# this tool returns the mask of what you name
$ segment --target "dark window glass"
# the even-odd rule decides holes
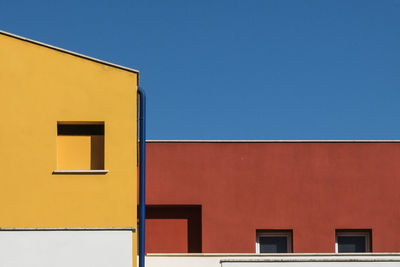
[[[265,236],[261,236],[260,238],[259,236],[260,253],[287,253],[287,237],[281,236],[271,236],[269,237]]]
[[[338,247],[338,251],[339,253],[354,252],[366,252],[366,237],[364,236],[339,236],[337,237]]]

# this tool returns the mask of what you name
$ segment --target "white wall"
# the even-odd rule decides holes
[[[132,230],[105,230],[53,231],[0,231],[0,267],[96,267],[132,267]]]
[[[146,267],[235,267],[315,267],[319,266],[324,267],[359,267],[363,266],[368,267],[400,267],[400,253],[375,254],[369,253],[364,255],[356,254],[291,254],[281,255],[239,254],[149,254],[146,258]]]

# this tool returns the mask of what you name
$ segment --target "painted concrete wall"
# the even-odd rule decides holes
[[[146,267],[185,267],[189,266],[194,267],[262,267],[303,267],[310,266],[315,267],[319,266],[326,267],[360,267],[364,266],[369,267],[389,267],[400,266],[400,254],[384,254],[376,255],[372,254],[360,255],[342,255],[334,254],[328,255],[308,254],[296,255],[292,254],[286,255],[265,255],[243,254],[239,255],[231,254],[185,254],[187,255],[171,254],[167,255],[163,254],[155,254],[146,256]]]
[[[193,253],[201,251],[202,246],[201,241],[202,232],[201,231],[201,207],[199,206],[188,205],[168,206],[152,206],[146,205],[146,217],[148,218],[146,221],[146,251],[153,251],[175,253]]]
[[[137,199],[137,93],[138,72],[91,59],[0,32],[0,97],[1,101],[0,110],[1,121],[0,130],[0,160],[1,164],[0,187],[0,228],[135,228],[137,221],[136,211]],[[89,124],[96,122],[104,123],[104,168],[110,171],[105,174],[53,174],[53,171],[66,166],[57,166],[57,122],[83,122]],[[76,159],[88,159],[86,153],[76,153]],[[136,234],[133,234],[133,253],[136,254]],[[86,167],[89,163],[85,162],[82,166]]]
[[[0,231],[0,267],[69,267],[73,266],[80,267],[94,266],[99,267],[107,267],[111,266],[120,267],[132,267],[132,231],[126,230],[119,230],[107,231],[99,230],[83,231]]]
[[[0,106],[1,121],[0,132],[0,158],[2,169],[0,184],[0,227],[12,228],[26,227],[136,227],[136,185],[137,171],[136,144],[137,140],[136,115],[137,74],[95,62],[49,48],[0,34],[0,98],[3,102]],[[74,121],[83,122],[102,121],[105,126],[105,168],[110,171],[105,175],[53,175],[52,171],[57,170],[57,121]]]
[[[148,147],[148,168],[147,204],[152,205],[178,206],[183,205],[201,205],[202,253],[255,253],[256,229],[293,229],[293,249],[294,253],[321,252],[329,253],[335,251],[335,229],[372,229],[372,252],[400,252],[400,246],[400,208],[398,204],[400,200],[400,143],[315,143],[311,142],[297,143],[231,143],[149,142]],[[166,242],[164,248],[154,247],[158,236],[152,236],[152,232],[157,232],[150,222],[149,236],[148,252],[177,252],[176,248]],[[163,239],[177,239],[172,232],[165,229]],[[158,222],[159,232],[162,228],[162,223]]]

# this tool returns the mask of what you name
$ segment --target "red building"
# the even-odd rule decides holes
[[[400,252],[400,143],[395,141],[148,141],[147,146],[147,244],[147,252],[255,253],[256,251],[267,252],[272,248],[275,252],[314,253],[329,253],[338,252],[352,251],[357,252]]]

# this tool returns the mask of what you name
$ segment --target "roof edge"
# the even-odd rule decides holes
[[[369,252],[367,253],[306,253],[246,253],[147,253],[145,257],[243,257],[268,258],[289,258],[298,257],[296,258],[305,257],[309,257],[313,256],[318,257],[324,257],[347,258],[353,257],[362,258],[380,256],[389,256],[400,257],[400,253],[396,252]]]
[[[146,140],[147,143],[400,143],[400,140]]]
[[[131,68],[126,67],[116,64],[88,56],[68,50],[54,46],[44,43],[27,38],[14,34],[1,30],[0,29],[0,34],[17,39],[31,43],[38,45],[55,50],[61,52],[75,56],[85,59],[89,60],[102,64],[112,67],[135,73],[135,74],[139,74],[139,71]]]

